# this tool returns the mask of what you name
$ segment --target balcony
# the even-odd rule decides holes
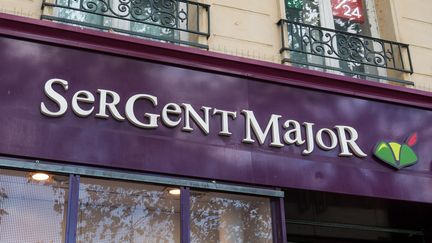
[[[409,48],[410,47],[406,44],[339,31],[282,19],[277,23],[280,27],[282,39],[282,47],[280,50],[283,56],[282,63],[290,63],[295,66],[331,72],[347,76],[378,81],[385,80],[394,82],[405,85],[412,85],[415,83],[404,80],[404,74],[412,74],[413,71]]]
[[[209,5],[186,0],[166,0],[162,1],[158,0],[44,0],[42,4],[43,13],[40,18],[43,19],[103,30],[128,35],[178,44],[183,45],[194,46],[199,48],[208,49],[206,43],[210,33],[210,18]]]

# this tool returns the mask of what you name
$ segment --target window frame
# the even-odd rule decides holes
[[[301,64],[294,62],[297,65],[305,67],[306,65],[308,69],[323,71],[340,75],[358,77],[364,79],[368,79],[380,82],[384,82],[393,81],[409,85],[413,85],[409,82],[406,82],[390,76],[386,67],[376,66],[364,64],[359,64],[365,71],[347,70],[345,75],[344,69],[341,65],[341,60],[337,58],[316,56],[312,54],[305,54],[306,60],[309,64]],[[362,0],[363,4],[365,18],[369,26],[367,30],[370,34],[366,36],[373,39],[379,40],[380,34],[376,8],[373,0]],[[329,29],[336,31],[335,24],[335,18],[333,15],[331,0],[315,0],[318,4],[319,18],[318,17],[319,23],[318,28]],[[284,18],[287,18],[287,0],[283,0],[281,3]],[[291,59],[292,52],[285,52],[282,57],[284,59]],[[373,42],[372,51],[381,49],[377,43]],[[315,65],[316,60],[323,63],[320,65]],[[336,45],[333,49],[337,52],[338,48]],[[354,61],[348,61],[348,63],[357,63]],[[354,34],[357,35],[361,38],[362,34]],[[324,29],[322,33],[327,33]],[[289,60],[287,63],[291,63]]]
[[[69,165],[52,162],[4,157],[0,157],[0,168],[30,171],[37,171],[60,174],[69,176],[69,187],[67,208],[65,209],[66,217],[65,243],[75,243],[78,220],[79,202],[79,189],[81,177],[88,177],[100,179],[107,179],[146,183],[166,186],[179,187],[181,191],[180,198],[180,243],[190,243],[190,191],[193,189],[223,192],[233,194],[239,194],[265,197],[270,199],[270,209],[272,224],[272,236],[273,242],[286,242],[285,225],[283,204],[284,192],[279,189],[272,189],[260,187],[253,187],[245,185],[231,184],[222,182],[199,180],[195,180],[178,177],[170,177],[153,174],[141,173],[134,171],[127,171],[88,166]]]
[[[140,19],[134,18],[133,9],[131,5],[133,1],[117,0],[81,0],[79,3],[74,0],[43,0],[41,9],[42,9],[41,19],[90,28],[141,38],[181,45],[190,46],[208,50],[208,38],[210,38],[210,5],[196,0],[172,0],[166,1],[167,6],[175,5],[169,19],[175,23],[171,26],[163,23],[166,19],[166,13],[154,4],[164,4],[166,3],[153,0],[148,1],[152,15],[144,19]],[[149,29],[151,31],[134,31],[138,26]],[[151,33],[153,32],[159,32],[159,34]],[[80,16],[82,19],[75,17]],[[163,33],[165,31],[170,33]]]

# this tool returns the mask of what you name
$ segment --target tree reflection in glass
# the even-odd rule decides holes
[[[168,188],[159,186],[125,182],[108,180],[103,180],[82,178],[80,186],[78,223],[77,234],[77,242],[86,243],[96,242],[100,243],[109,242],[171,243],[175,243],[180,242],[180,196],[170,195],[168,192]]]
[[[36,181],[31,178],[31,173],[20,171],[0,169],[0,242],[5,243],[28,242],[64,242],[66,219],[65,209],[67,204],[68,186],[68,177],[59,175],[50,175],[50,179],[43,181]]]
[[[211,192],[205,192],[191,191],[191,243],[205,243],[209,242],[216,243],[272,243],[272,228],[270,204],[270,200],[266,198]]]
[[[2,187],[0,187],[0,205],[3,205],[4,204],[6,199],[8,199],[8,195],[6,193],[6,189]],[[6,208],[0,207],[0,225],[1,223],[2,217],[6,216],[7,215],[8,215],[7,211],[4,209]]]

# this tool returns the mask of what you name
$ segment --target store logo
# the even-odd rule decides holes
[[[382,161],[397,169],[400,169],[406,167],[411,166],[417,163],[418,159],[417,154],[413,151],[412,146],[416,145],[417,139],[417,133],[414,133],[408,138],[404,144],[400,144],[396,142],[386,142],[382,141],[377,144],[374,150],[374,155]]]
[[[303,122],[288,118],[278,114],[272,114],[263,123],[256,118],[254,111],[243,109],[239,112],[235,110],[226,110],[205,106],[198,110],[188,103],[170,103],[160,104],[158,97],[150,94],[140,93],[127,97],[123,103],[119,102],[125,98],[113,90],[97,89],[96,94],[86,90],[80,90],[66,97],[58,92],[58,88],[54,89],[54,86],[61,86],[65,92],[69,90],[69,81],[55,78],[47,81],[44,86],[44,92],[52,104],[45,102],[40,102],[40,113],[48,117],[62,117],[70,107],[74,114],[81,118],[92,116],[102,119],[107,119],[111,117],[119,122],[128,121],[134,126],[145,130],[158,128],[162,126],[170,128],[177,128],[184,132],[192,132],[200,129],[206,136],[216,129],[209,128],[217,126],[219,136],[229,136],[233,134],[230,129],[231,124],[239,120],[239,115],[243,116],[244,126],[244,136],[241,142],[248,144],[257,144],[262,145],[267,144],[271,147],[281,148],[287,146],[303,146],[301,154],[306,156],[312,153],[317,148],[326,151],[336,150],[339,156],[349,157],[354,156],[361,158],[367,157],[357,142],[359,135],[355,128],[344,125],[335,125],[331,127],[317,128],[313,122]],[[135,103],[140,103],[139,107]]]

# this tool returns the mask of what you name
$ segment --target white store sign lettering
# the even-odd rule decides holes
[[[70,102],[73,113],[80,117],[87,117],[92,115],[97,108],[96,118],[108,119],[110,116],[119,121],[127,120],[136,127],[144,129],[157,129],[161,124],[171,128],[181,126],[182,131],[193,132],[192,121],[206,135],[210,133],[210,117],[216,117],[221,123],[220,136],[229,136],[233,134],[229,128],[230,123],[236,120],[238,116],[236,111],[228,111],[210,107],[202,106],[199,112],[188,103],[169,103],[164,105],[160,113],[143,112],[140,120],[135,111],[135,102],[144,101],[149,104],[150,109],[158,106],[158,97],[147,94],[137,94],[128,98],[124,109],[119,111],[119,105],[121,98],[119,94],[110,90],[98,89],[99,107],[94,107],[95,97],[90,91],[84,90],[77,91]],[[258,122],[253,111],[244,109],[239,112],[245,118],[245,135],[242,142],[251,144],[257,142],[261,145],[265,144],[266,138],[270,136],[269,146],[276,147],[283,147],[287,145],[305,146],[301,154],[308,155],[313,152],[316,144],[320,149],[327,151],[335,149],[339,146],[339,156],[356,156],[361,158],[367,156],[357,144],[358,134],[356,130],[350,126],[336,125],[332,128],[323,128],[314,133],[314,123],[304,122],[301,125],[299,121],[289,119],[282,122],[282,116],[272,114],[266,126],[261,126]],[[47,81],[44,87],[44,92],[49,99],[56,104],[57,109],[51,111],[44,102],[40,102],[40,110],[43,115],[50,117],[61,117],[66,113],[69,107],[68,101],[59,93],[53,89],[53,85],[60,85],[66,92],[69,88],[69,83],[65,80],[53,78]],[[82,108],[81,102],[88,104],[86,109]],[[327,143],[323,140],[324,135],[328,138]],[[120,111],[124,112],[123,116]],[[252,133],[256,139],[253,138]]]

